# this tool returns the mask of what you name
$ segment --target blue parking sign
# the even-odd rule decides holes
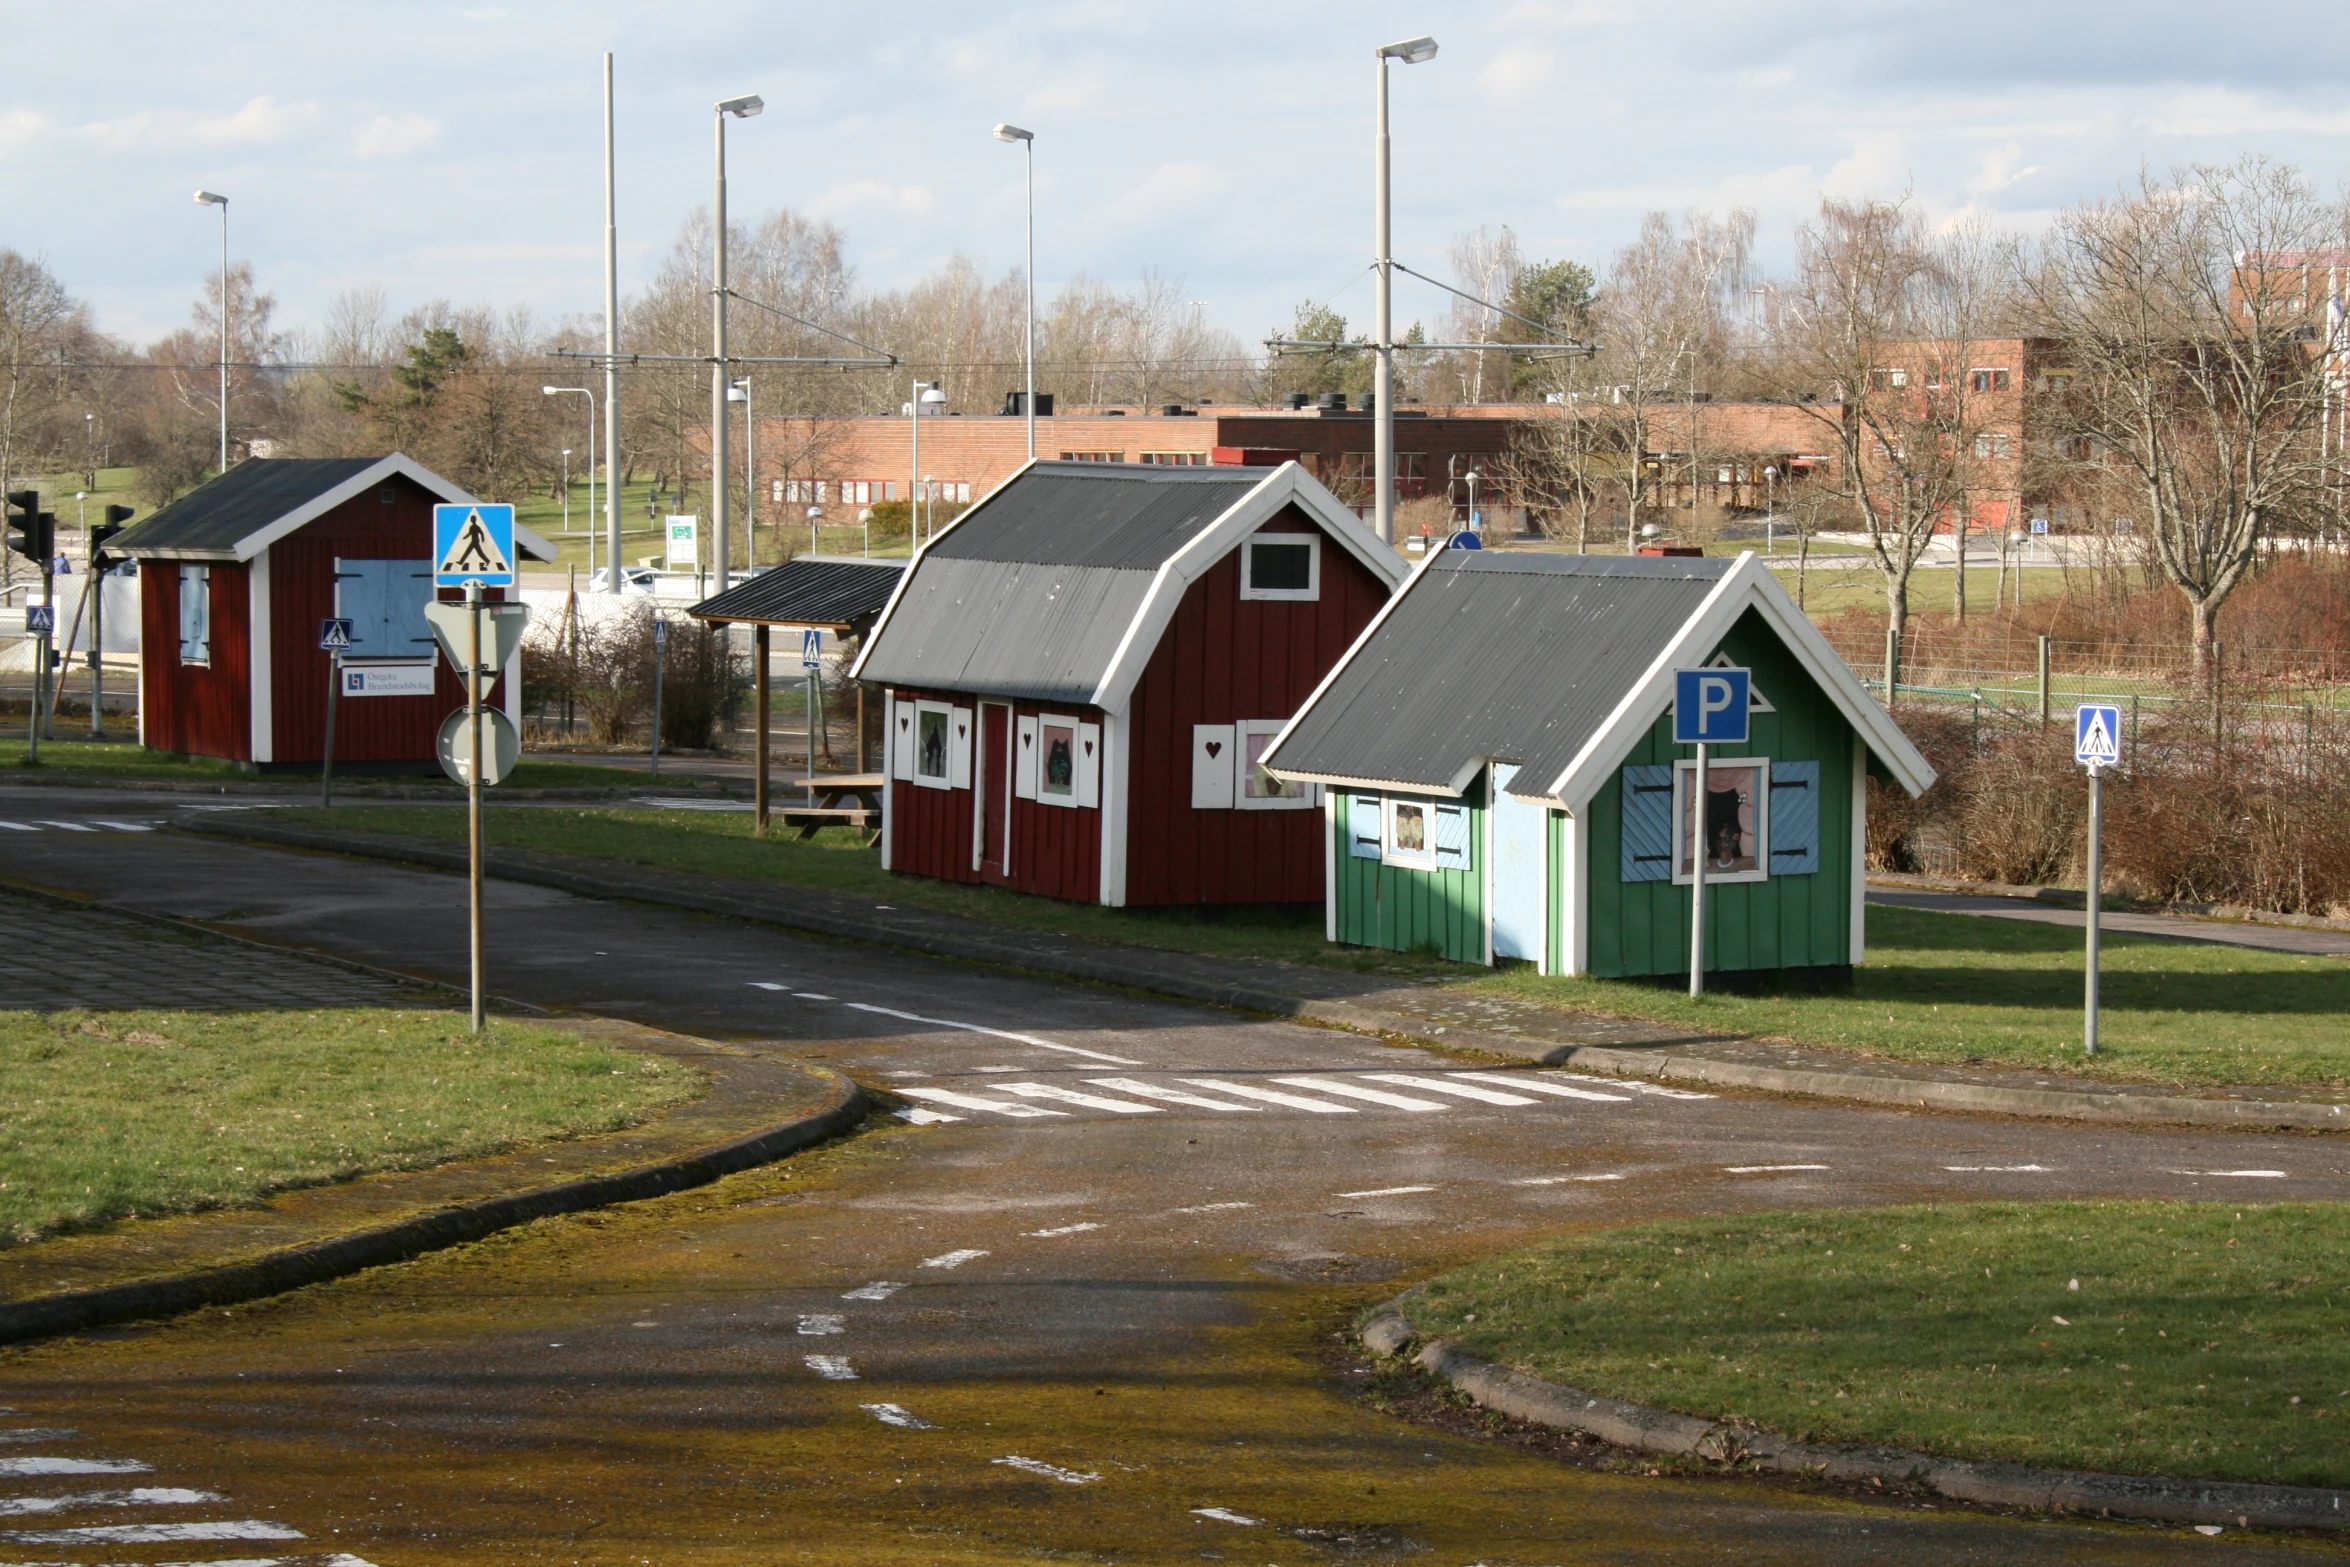
[[[1676,671],[1674,741],[1681,744],[1746,742],[1749,736],[1750,671],[1744,668],[1710,667]]]

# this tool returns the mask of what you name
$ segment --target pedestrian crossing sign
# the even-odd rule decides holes
[[[461,587],[476,580],[486,586],[507,587],[514,586],[515,514],[512,505],[468,504],[434,506],[436,587]]]
[[[322,619],[319,646],[322,651],[335,652],[348,651],[352,644],[354,628],[352,619],[343,617],[328,617]]]
[[[2120,712],[2117,705],[2081,704],[2076,711],[2076,761],[2093,769],[2119,765]]]

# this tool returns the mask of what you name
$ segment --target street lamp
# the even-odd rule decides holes
[[[569,394],[583,395],[588,401],[588,470],[590,490],[588,501],[588,567],[591,583],[594,575],[596,498],[596,403],[593,391],[589,388],[542,385],[542,395],[551,396]],[[617,549],[615,536],[614,545],[607,552],[612,558],[606,563],[609,570],[617,571]],[[568,534],[568,481],[566,477],[565,486],[565,516],[564,529]]]
[[[746,519],[746,567],[753,567],[757,565],[755,427],[751,394],[752,380],[746,377],[730,383],[727,394],[728,402],[742,402],[745,412],[746,434]]]
[[[820,554],[820,524],[823,513],[823,507],[811,504],[806,510],[806,515],[810,529],[810,554]]]
[[[561,452],[562,531],[565,536],[569,536],[569,497],[568,460],[571,453],[571,448],[563,448]]]
[[[228,267],[228,197],[200,189],[192,197],[197,204],[219,207],[221,219],[221,255],[219,317],[219,469],[224,474],[228,465],[228,437],[227,396],[229,286]]]
[[[764,111],[763,99],[753,94],[720,101],[714,106],[715,144],[713,258],[713,322],[711,434],[712,508],[717,592],[729,587],[729,485],[726,479],[728,421],[726,408],[728,383],[727,312],[727,220],[725,158],[725,127],[728,118],[751,118]]]
[[[1473,467],[1466,474],[1469,496],[1469,509],[1468,524],[1471,531],[1481,536],[1483,531],[1478,501],[1478,487],[1483,477],[1480,470]]]
[[[1774,465],[1766,465],[1763,470],[1766,483],[1766,554],[1775,553],[1775,481],[1778,471]]]
[[[1375,354],[1375,529],[1382,540],[1394,545],[1395,468],[1393,390],[1394,350],[1392,318],[1392,270],[1390,206],[1390,157],[1388,60],[1399,59],[1409,66],[1433,59],[1439,48],[1434,38],[1424,36],[1376,49],[1377,77],[1374,198],[1376,311]]]
[[[1026,171],[1027,296],[1024,353],[1026,376],[1024,411],[1026,417],[1027,455],[1032,463],[1036,458],[1036,392],[1034,366],[1035,333],[1034,328],[1035,306],[1033,132],[1008,124],[997,124],[992,133],[999,142],[1022,144]]]

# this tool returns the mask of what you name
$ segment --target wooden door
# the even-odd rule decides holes
[[[975,819],[974,833],[975,867],[984,881],[1007,884],[1013,756],[1011,710],[1008,704],[982,702],[979,709],[978,742],[973,773]]]

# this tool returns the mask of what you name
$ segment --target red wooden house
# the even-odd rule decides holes
[[[323,758],[330,657],[318,647],[321,622],[332,615],[353,620],[354,644],[343,660],[335,764],[358,771],[438,772],[434,740],[443,717],[466,699],[460,682],[433,645],[422,607],[432,599],[432,507],[473,498],[408,457],[398,453],[379,458],[249,459],[126,530],[111,548],[139,562],[142,632],[139,712],[142,744],[161,751],[234,760],[255,771],[317,767]],[[519,722],[519,678],[511,667],[491,697]],[[547,541],[518,527],[517,550],[527,558],[552,559]]]
[[[1111,905],[1319,902],[1326,887],[1316,786],[1283,784],[1255,765],[1259,754],[1407,575],[1407,567],[1344,505],[1293,461],[1270,469],[1034,462],[959,518],[916,556],[852,672],[886,690],[888,791],[882,862],[895,870]]]

